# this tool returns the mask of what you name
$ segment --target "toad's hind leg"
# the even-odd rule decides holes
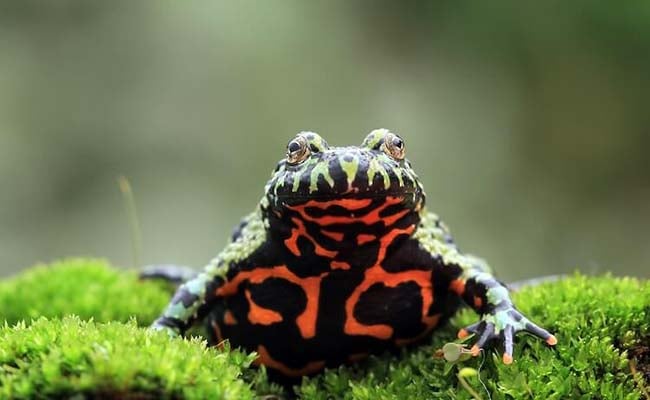
[[[151,266],[146,266],[139,272],[139,278],[145,280],[159,279],[177,285],[194,278],[198,275],[198,271],[186,266],[168,265],[149,265]]]

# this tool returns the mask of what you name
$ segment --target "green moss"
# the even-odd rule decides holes
[[[437,331],[428,344],[402,351],[401,355],[382,355],[353,366],[344,366],[304,380],[295,390],[304,399],[432,399],[437,398],[470,399],[472,394],[458,382],[457,374],[461,367],[479,369],[484,388],[475,375],[465,378],[467,384],[483,398],[502,399],[538,398],[592,398],[639,399],[644,378],[639,372],[634,377],[626,348],[636,354],[650,342],[650,283],[632,279],[575,275],[563,281],[526,288],[513,296],[518,307],[533,320],[556,334],[559,342],[554,350],[535,338],[523,334],[517,335],[514,365],[504,366],[497,352],[490,350],[482,357],[452,365],[432,355],[446,343],[454,340],[457,329],[476,320],[477,316],[469,310],[462,312],[446,327]],[[243,370],[243,379],[237,375],[252,360],[239,353],[226,354],[213,350],[204,350],[201,343],[159,338],[135,327],[135,323],[102,325],[66,319],[62,321],[37,321],[30,327],[4,328],[0,345],[1,362],[5,371],[0,388],[6,395],[8,390],[38,390],[44,393],[69,393],[95,394],[110,390],[119,391],[123,397],[128,393],[145,393],[177,398],[188,398],[198,383],[213,380],[220,393],[235,393],[243,398],[250,395],[246,388],[252,385],[260,395],[278,391],[267,382],[263,371]],[[149,324],[170,298],[168,289],[149,282],[138,282],[133,273],[114,270],[99,261],[70,260],[47,267],[42,266],[0,284],[0,312],[11,321],[34,318],[39,315],[60,316],[72,313],[103,321],[124,321],[134,315],[140,324]],[[94,357],[99,357],[105,347],[113,352],[110,361],[98,368]],[[638,371],[649,371],[650,354],[645,354],[645,361],[640,359]],[[181,352],[191,352],[184,360]]]
[[[83,321],[76,317],[67,317],[62,320],[39,319],[28,325],[21,323],[13,327],[5,326],[0,329],[0,398],[8,399],[59,398],[110,398],[133,399],[253,399],[253,394],[248,385],[238,378],[242,369],[248,367],[253,358],[237,351],[223,351],[205,347],[205,343],[198,340],[170,340],[164,333],[138,328],[134,322],[101,324]]]
[[[153,321],[168,302],[170,295],[169,289],[157,282],[142,282],[138,280],[135,272],[118,270],[109,266],[106,261],[86,259],[70,259],[47,265],[40,265],[29,269],[16,276],[0,282],[0,317],[10,324],[42,316],[51,317],[61,317],[72,314],[79,315],[83,320],[92,318],[97,322],[120,321],[125,322],[134,317],[140,325],[148,325]]]

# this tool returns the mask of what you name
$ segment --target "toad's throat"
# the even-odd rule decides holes
[[[323,227],[338,225],[363,224],[369,226],[381,223],[386,227],[392,226],[396,222],[414,210],[403,206],[403,198],[394,196],[388,196],[379,200],[370,198],[341,198],[329,200],[310,200],[299,205],[286,205],[287,209],[293,211],[299,219]]]
[[[341,260],[341,256],[352,251],[361,251],[363,246],[377,244],[383,236],[395,228],[417,224],[420,216],[412,209],[403,207],[403,199],[399,197],[387,197],[380,200],[366,198],[362,199],[345,198],[323,201],[311,200],[299,205],[287,206],[288,213],[285,220],[290,224],[290,236],[283,241],[286,247],[294,256],[303,256],[305,251],[313,251],[316,255],[332,259]],[[310,242],[311,246],[307,247],[299,245],[301,240]],[[345,263],[340,263],[341,268],[346,269]]]

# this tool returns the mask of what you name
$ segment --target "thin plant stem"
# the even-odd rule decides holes
[[[119,188],[122,195],[125,209],[129,225],[130,231],[132,250],[132,259],[134,268],[141,268],[141,250],[142,246],[141,241],[141,232],[134,194],[129,180],[124,176],[120,176],[118,179]]]

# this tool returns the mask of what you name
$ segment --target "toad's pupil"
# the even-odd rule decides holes
[[[293,153],[294,152],[298,151],[300,148],[301,147],[300,144],[294,141],[290,143],[288,147],[289,152]]]
[[[403,146],[403,141],[399,138],[395,138],[393,141],[393,145],[399,149],[401,149]]]

